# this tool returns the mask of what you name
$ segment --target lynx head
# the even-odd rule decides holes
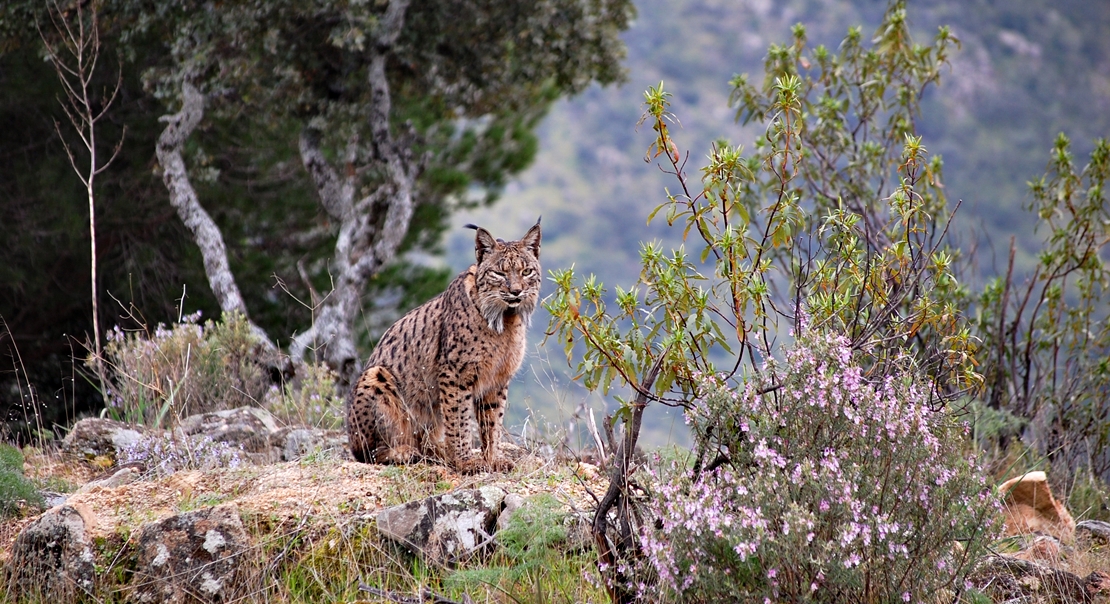
[[[466,226],[477,231],[475,243],[476,259],[475,302],[491,329],[499,333],[504,330],[504,316],[519,315],[526,325],[530,322],[530,316],[538,304],[540,284],[542,279],[539,258],[541,235],[540,222],[538,221],[520,240],[507,242],[501,239],[496,239],[485,229],[472,225]]]

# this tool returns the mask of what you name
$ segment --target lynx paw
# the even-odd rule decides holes
[[[453,464],[455,470],[462,474],[475,474],[489,471],[489,467],[483,458],[476,457],[467,457],[469,458],[456,459]]]
[[[403,445],[392,448],[380,448],[375,451],[375,461],[380,464],[395,464],[399,465],[412,463],[419,458],[419,453],[416,448],[406,445]]]
[[[498,472],[510,472],[515,466],[514,461],[507,457],[499,455],[488,461],[488,464],[491,471]]]
[[[498,456],[490,460],[479,457],[472,457],[461,460],[456,460],[454,467],[457,472],[464,474],[474,474],[486,472],[507,472],[512,470],[515,466],[514,462],[506,457]]]

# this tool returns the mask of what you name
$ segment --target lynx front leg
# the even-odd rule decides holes
[[[514,467],[514,463],[502,453],[501,446],[503,435],[503,420],[507,399],[507,386],[479,400],[476,408],[483,457],[493,471],[509,471]]]
[[[385,367],[375,366],[367,369],[360,378],[352,391],[348,412],[348,424],[349,444],[354,458],[360,462],[402,464],[412,462],[418,455],[415,439],[413,422],[398,393],[394,376]]]
[[[473,441],[472,435],[474,399],[470,388],[463,386],[459,375],[453,371],[444,371],[439,380],[439,388],[443,413],[445,420],[445,447],[448,453],[450,465],[458,472],[468,474],[488,471],[489,467],[483,459],[475,456],[472,449]]]

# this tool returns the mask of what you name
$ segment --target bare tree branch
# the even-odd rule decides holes
[[[89,215],[91,298],[94,340],[93,349],[96,369],[102,392],[105,387],[105,382],[99,321],[99,297],[94,179],[115,160],[122,146],[126,132],[125,128],[107,161],[100,163],[97,157],[96,124],[105,115],[117,96],[122,84],[122,67],[111,94],[103,94],[98,111],[91,91],[101,48],[96,3],[90,4],[88,16],[84,3],[77,3],[75,13],[63,11],[55,1],[48,11],[53,28],[60,39],[60,45],[55,45],[39,28],[39,34],[47,50],[59,81],[65,93],[65,99],[59,101],[68,119],[82,142],[88,155],[88,167],[84,170],[78,166],[77,156],[62,134],[60,125],[55,121],[55,128],[62,142],[71,166],[86,189]],[[71,14],[75,14],[77,23],[71,24]]]
[[[249,314],[230,267],[224,242],[219,228],[199,202],[198,196],[191,184],[182,154],[184,144],[203,118],[206,98],[186,77],[181,88],[182,107],[178,113],[161,117],[166,126],[156,142],[156,155],[163,172],[163,179],[170,196],[170,202],[190,232],[202,255],[206,275],[211,289],[223,313],[240,313],[247,318],[253,334],[270,358],[264,361],[282,372],[289,372],[288,360],[282,357],[277,347],[265,332],[249,318]]]
[[[352,209],[354,193],[354,183],[353,178],[340,179],[338,172],[329,164],[320,148],[320,132],[312,128],[305,128],[300,135],[299,150],[305,167],[316,186],[322,206],[332,219],[341,220]]]

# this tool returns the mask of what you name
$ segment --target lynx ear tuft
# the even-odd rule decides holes
[[[540,255],[541,233],[540,220],[542,219],[542,215],[533,227],[532,226],[521,240],[521,241],[533,254],[538,261]]]
[[[479,264],[483,261],[484,257],[495,248],[497,242],[487,230],[473,224],[467,224],[466,227],[476,230],[475,249],[476,259]]]

